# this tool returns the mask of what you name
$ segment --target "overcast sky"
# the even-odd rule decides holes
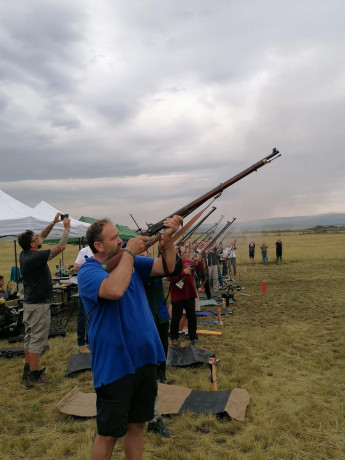
[[[345,126],[345,2],[340,0],[103,0],[98,2],[89,0],[0,0],[0,128],[1,150],[0,189],[32,207],[43,200],[72,216],[111,217],[115,222],[133,226],[130,212],[143,228],[146,222],[157,221],[265,157],[276,147],[283,156],[226,190],[216,204],[217,210],[210,219],[216,221],[222,213],[228,221],[235,216],[238,222],[263,218],[345,212]]]

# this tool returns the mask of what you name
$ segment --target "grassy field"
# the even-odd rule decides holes
[[[190,460],[217,459],[255,460],[266,459],[345,459],[344,397],[345,393],[345,337],[344,333],[345,305],[345,234],[301,234],[292,232],[239,237],[237,241],[238,271],[237,280],[241,280],[247,297],[239,295],[232,307],[234,314],[224,317],[223,335],[219,337],[200,337],[200,347],[213,351],[220,360],[217,373],[219,390],[245,388],[251,395],[245,422],[220,420],[211,415],[185,414],[164,419],[174,435],[169,440],[153,434],[145,434],[145,459]],[[50,350],[42,357],[41,364],[46,365],[50,383],[41,390],[26,391],[21,382],[23,361],[19,358],[0,360],[1,387],[0,410],[1,427],[0,432],[0,459],[85,459],[89,458],[96,427],[94,419],[78,420],[61,414],[56,408],[57,403],[76,385],[84,392],[93,392],[90,372],[84,373],[73,379],[63,378],[70,355],[76,353],[76,319],[75,314],[68,325],[66,337],[49,340]],[[205,366],[191,369],[168,368],[168,379],[180,385],[195,389],[209,390],[209,369]],[[13,263],[13,243],[0,243],[0,273],[8,279],[10,267]],[[283,264],[274,264],[274,244],[278,237],[283,240]],[[262,266],[259,247],[264,240],[268,246],[269,266]],[[255,241],[257,248],[254,265],[248,262],[248,242]],[[65,255],[65,263],[73,263],[78,251],[77,247],[69,247]],[[113,458],[124,458],[121,447],[117,445]],[[266,281],[267,293],[262,293],[262,281]],[[8,347],[7,341],[2,340],[0,347]]]

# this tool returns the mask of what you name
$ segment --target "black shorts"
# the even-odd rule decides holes
[[[135,374],[129,374],[107,385],[96,388],[97,400],[97,422],[98,434],[102,436],[122,437],[128,432],[128,423],[142,423],[154,419],[154,404],[157,393],[157,369],[156,365],[147,364],[136,370]]]

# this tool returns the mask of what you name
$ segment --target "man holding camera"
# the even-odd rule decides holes
[[[39,370],[38,365],[40,357],[45,347],[48,338],[50,326],[50,302],[53,296],[53,286],[50,271],[47,262],[58,255],[65,249],[68,239],[70,227],[70,219],[61,213],[57,213],[54,219],[39,235],[35,235],[33,231],[29,230],[19,235],[18,242],[23,250],[20,255],[20,268],[23,281],[24,291],[24,298],[23,321],[25,329],[24,346],[24,352],[25,362],[24,366],[23,379],[27,384],[27,389],[30,389],[38,383],[42,383],[41,376],[45,371],[45,368]],[[46,250],[39,251],[43,242],[50,232],[55,224],[60,220],[60,216],[63,217],[64,232],[59,243]]]

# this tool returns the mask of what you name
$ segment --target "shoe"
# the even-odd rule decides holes
[[[196,346],[199,342],[198,339],[193,339],[195,340],[191,340],[191,344],[192,346]]]
[[[84,346],[79,346],[78,349],[79,349],[79,353],[90,353],[90,349],[89,349],[88,345],[82,345]]]
[[[160,417],[154,422],[149,422],[148,424],[147,431],[150,432],[157,434],[163,436],[161,437],[170,438],[171,436],[171,432],[163,422],[161,417]]]
[[[179,347],[179,341],[177,339],[173,339],[172,342],[172,346],[175,347]]]
[[[48,382],[42,379],[42,375],[45,373],[46,369],[45,367],[40,370],[29,371],[27,372],[26,389],[29,390],[33,388],[38,384],[39,385],[44,385]]]

